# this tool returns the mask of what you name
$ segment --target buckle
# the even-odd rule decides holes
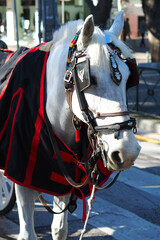
[[[72,74],[72,72],[68,70],[65,74],[64,79],[64,81],[68,83],[71,82]]]
[[[66,90],[71,90],[73,86],[72,76],[72,72],[68,70],[65,74],[64,79],[64,85]]]
[[[77,51],[75,56],[77,57],[75,58],[79,58],[87,55],[87,50],[86,49],[82,49],[82,50]]]

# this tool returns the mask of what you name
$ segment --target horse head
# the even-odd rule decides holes
[[[109,170],[124,170],[130,168],[133,164],[139,153],[140,147],[133,133],[133,129],[135,128],[135,120],[131,119],[128,112],[126,100],[126,86],[130,73],[130,71],[127,65],[121,56],[123,53],[123,58],[133,58],[129,50],[124,43],[118,39],[123,27],[123,11],[118,13],[114,22],[109,30],[104,32],[99,28],[94,26],[94,21],[92,15],[87,17],[81,29],[77,35],[76,50],[73,51],[71,58],[72,58],[69,70],[67,72],[71,73],[73,76],[73,81],[75,86],[72,92],[71,102],[70,106],[73,112],[78,118],[89,126],[89,135],[91,136],[95,148],[100,147],[102,155],[105,164]],[[70,78],[70,73],[67,79],[68,83]]]

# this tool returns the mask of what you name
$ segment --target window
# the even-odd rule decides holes
[[[35,0],[21,0],[21,5],[24,6],[34,6],[35,4]]]
[[[0,0],[0,6],[6,6],[6,0]]]
[[[64,0],[65,5],[74,5],[74,0]],[[61,1],[59,0],[56,2],[59,4],[61,4]]]

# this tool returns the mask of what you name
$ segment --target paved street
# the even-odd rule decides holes
[[[91,240],[91,239],[100,240],[106,239],[111,240],[137,240],[141,239],[146,240],[158,240],[160,233],[160,166],[159,145],[147,142],[140,142],[142,147],[142,151],[134,167],[127,171],[122,172],[114,186],[108,190],[99,191],[96,193],[96,197],[93,203],[93,210],[91,214],[84,239]],[[39,202],[37,202],[35,212],[35,221],[36,229],[39,239],[47,240],[51,239],[50,230],[50,225],[52,218],[51,214],[46,212]],[[15,205],[13,210],[5,217],[0,217],[0,240],[5,239],[16,239],[18,230],[18,222],[17,209]],[[68,240],[79,240],[80,231],[83,227],[82,216],[82,210],[83,208],[81,199],[79,200],[77,210],[72,214],[74,215],[69,214],[69,233]],[[49,203],[52,203],[52,197],[45,195],[45,197]]]

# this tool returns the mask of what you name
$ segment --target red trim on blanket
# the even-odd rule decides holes
[[[30,185],[32,178],[33,173],[37,158],[39,142],[40,142],[40,134],[43,123],[44,117],[44,113],[43,104],[44,104],[43,100],[44,86],[44,82],[46,66],[48,56],[49,52],[46,52],[43,65],[41,78],[40,87],[40,107],[38,111],[37,118],[35,124],[35,133],[33,138],[32,143],[29,160],[28,165],[26,170],[26,174],[24,182],[24,184],[29,185]],[[30,51],[31,53],[33,49],[31,49]],[[36,48],[37,47],[33,48],[36,49]]]
[[[30,185],[33,173],[37,158],[37,153],[40,140],[40,134],[43,122],[43,121],[40,115],[39,116],[39,112],[38,110],[37,120],[36,118],[35,127],[35,133],[33,138],[32,143],[30,154],[28,165],[26,169],[26,174],[24,182],[24,184],[29,185]]]
[[[74,156],[69,153],[63,152],[65,151],[60,151],[61,156],[64,162],[70,163],[73,162],[76,164],[78,163],[78,160],[73,157]],[[54,158],[56,161],[57,158],[54,152],[53,156],[53,160]]]
[[[43,69],[42,70],[41,78],[40,93],[40,107],[39,112],[41,115],[41,116],[43,119],[44,121],[44,84],[45,78],[46,66],[49,53],[50,52],[46,52],[44,59]]]
[[[3,96],[8,85],[9,79],[8,79],[0,94],[0,100],[1,100]]]
[[[14,127],[16,119],[16,117],[21,101],[23,93],[23,89],[19,88],[18,91],[14,94],[14,98],[18,93],[19,95],[19,96],[17,104],[13,118],[11,131],[8,150],[6,161],[5,170],[7,170],[10,156],[12,144],[13,137]],[[8,116],[7,120],[7,122],[9,118]]]
[[[74,153],[76,152],[74,152],[61,140],[57,134],[56,135],[54,131],[53,133],[63,144],[74,156],[73,160],[74,158],[75,161],[73,162],[79,163],[78,169],[79,168],[80,169],[87,174],[86,171],[85,167],[81,164],[79,162],[77,155]],[[63,161],[64,161],[64,160],[62,157]],[[83,162],[83,159],[82,160]]]
[[[12,74],[15,68],[18,63],[26,54],[30,52],[34,52],[40,48],[42,46],[46,44],[47,43],[42,43],[42,44],[29,50],[27,53],[25,53],[19,57],[16,63],[15,64],[14,68],[13,68],[7,81],[0,94],[0,100],[1,100],[4,94],[7,87]],[[10,50],[6,49],[4,50],[7,52],[12,52]],[[50,53],[48,52],[46,52],[46,55]]]
[[[56,173],[57,172],[52,172],[51,177],[50,175],[50,180],[54,181],[55,182],[59,183],[66,186],[70,186],[69,185],[68,181],[65,179],[66,178],[61,175]]]
[[[0,100],[1,100],[9,83],[11,76],[15,68],[18,63],[27,53],[26,53],[20,57],[19,58],[15,64],[14,68],[13,68],[7,81],[1,92],[0,96]]]
[[[13,52],[9,53],[9,54],[6,59],[4,63],[4,64],[8,62],[8,61],[12,56],[13,54],[14,56],[14,52]]]
[[[63,142],[55,132],[53,132],[55,136],[59,139],[70,152],[74,155],[75,159],[79,160],[78,159],[78,158],[76,154],[74,153],[76,152],[74,152]],[[83,167],[83,166],[82,165],[82,167]]]
[[[41,43],[43,44],[37,46],[30,49],[28,53],[30,52],[34,52],[38,50],[39,50],[40,47],[46,44],[46,42]],[[45,52],[48,53],[50,52]]]
[[[4,49],[0,48],[0,51],[7,52],[9,52],[10,53],[14,51],[8,49]]]
[[[0,140],[1,140],[5,131],[8,124],[8,121],[10,116],[12,105],[14,98],[20,93],[24,91],[20,88],[14,93],[14,96],[13,94],[12,99],[10,105],[9,113],[5,123],[4,124],[4,125],[0,133]]]
[[[37,187],[30,185],[25,185],[24,182],[21,182],[16,180],[10,176],[7,176],[9,175],[5,172],[4,171],[4,175],[9,179],[15,183],[24,187],[27,187],[34,190],[45,193],[55,196],[63,196],[61,195],[63,194],[58,194],[55,192],[47,190]],[[66,194],[72,193],[72,192],[74,189],[75,188],[70,188],[72,189],[64,194],[63,195],[68,195]]]

